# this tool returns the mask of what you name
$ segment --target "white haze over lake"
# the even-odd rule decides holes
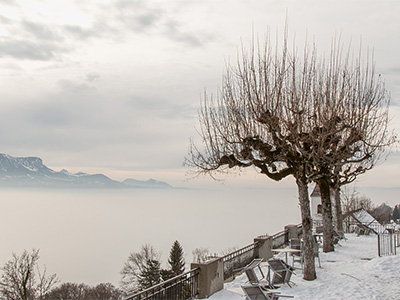
[[[286,224],[299,224],[300,219],[296,189],[222,189],[215,190],[174,189],[166,190],[24,190],[20,191],[4,190],[0,192],[0,202],[1,208],[0,225],[3,230],[0,252],[0,262],[1,266],[11,258],[12,252],[19,254],[25,249],[40,248],[39,266],[46,265],[48,273],[56,273],[62,282],[82,282],[93,285],[104,282],[119,284],[121,270],[130,253],[139,251],[142,244],[148,243],[161,252],[162,267],[166,267],[169,251],[175,239],[183,245],[186,263],[192,262],[192,251],[196,248],[208,248],[211,253],[220,253],[232,247],[242,247],[252,243],[256,236],[267,233],[272,234],[281,231]]]
[[[0,267],[11,258],[13,252],[19,254],[25,249],[29,251],[33,248],[40,248],[39,266],[46,265],[48,273],[56,273],[62,282],[82,282],[92,285],[104,282],[110,282],[117,286],[120,280],[120,271],[131,252],[138,252],[143,244],[148,243],[161,252],[162,267],[166,267],[168,256],[172,243],[177,239],[182,245],[185,252],[185,259],[188,265],[193,261],[192,251],[196,248],[208,248],[211,253],[220,253],[234,247],[240,248],[252,243],[254,237],[263,234],[274,234],[282,230],[286,224],[297,224],[301,222],[296,186],[288,188],[239,188],[230,185],[212,189],[174,189],[150,190],[146,189],[66,190],[13,190],[1,189],[0,194],[0,224],[2,231],[0,253]],[[370,197],[376,205],[385,202],[392,206],[399,203],[399,189],[374,189],[362,188],[359,193]]]

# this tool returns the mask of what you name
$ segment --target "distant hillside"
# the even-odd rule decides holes
[[[159,181],[152,179],[150,179],[146,181],[142,181],[134,179],[125,179],[122,183],[132,187],[143,188],[172,188],[172,186],[165,182]]]
[[[146,181],[142,181],[133,179],[127,179],[122,182],[113,180],[102,174],[89,174],[81,172],[77,173],[71,173],[64,169],[58,172],[51,169],[44,165],[42,159],[35,157],[15,157],[5,154],[0,154],[0,186],[7,187],[26,187],[81,188],[173,188],[169,184],[152,179]]]

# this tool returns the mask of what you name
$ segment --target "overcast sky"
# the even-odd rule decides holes
[[[68,0],[0,0],[0,128],[1,152],[16,156],[37,156],[42,158],[45,164],[56,171],[65,168],[72,172],[102,173],[116,180],[121,180],[129,177],[139,179],[155,178],[177,185],[185,185],[185,168],[181,165],[188,150],[189,137],[196,136],[197,114],[201,95],[205,89],[214,93],[220,84],[225,62],[235,62],[239,43],[248,44],[253,32],[263,36],[267,30],[282,32],[287,14],[289,22],[289,37],[295,38],[300,49],[306,34],[310,40],[314,38],[320,53],[328,51],[331,38],[342,31],[342,40],[347,44],[351,38],[357,49],[361,36],[363,45],[374,49],[377,70],[385,79],[392,96],[393,128],[400,132],[399,112],[400,96],[400,1],[336,1],[206,0],[201,1],[183,0]],[[398,174],[400,160],[396,152],[390,160],[364,176],[364,184],[400,186]],[[251,174],[249,179],[262,182],[267,179]]]

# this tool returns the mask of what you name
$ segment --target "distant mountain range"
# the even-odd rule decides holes
[[[58,172],[51,169],[44,165],[42,159],[35,157],[15,157],[5,154],[0,154],[0,186],[7,187],[42,187],[65,188],[174,188],[168,183],[151,179],[144,181],[133,179],[127,179],[121,182],[113,180],[102,174],[89,174],[81,172],[77,173],[71,173],[64,169]]]

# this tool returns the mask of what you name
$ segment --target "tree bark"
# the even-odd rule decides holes
[[[322,206],[323,236],[324,236],[323,241],[323,252],[330,252],[334,251],[333,238],[333,228],[332,205],[330,195],[330,187],[328,179],[324,177],[317,181],[320,189],[321,202]]]
[[[336,221],[335,219],[336,228],[339,232],[343,232],[343,216],[341,202],[340,191],[340,187],[335,187],[334,192],[335,203],[336,215]]]
[[[314,243],[312,233],[312,221],[310,209],[310,204],[308,192],[308,187],[307,182],[305,176],[301,176],[296,178],[296,182],[298,187],[298,192],[301,211],[302,222],[303,232],[303,253],[304,263],[303,280],[315,280],[316,278],[315,264],[314,249]]]

